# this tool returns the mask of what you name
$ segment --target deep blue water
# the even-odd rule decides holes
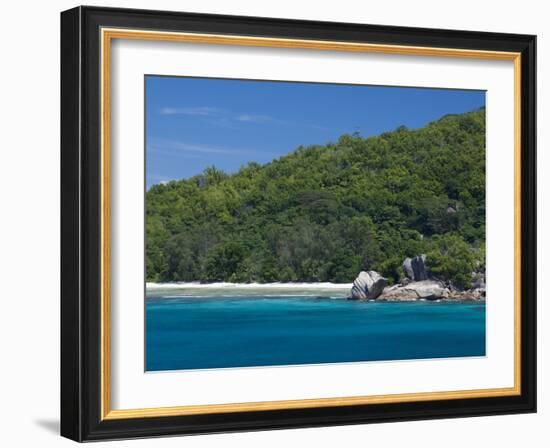
[[[146,371],[163,370],[285,365],[476,356],[485,356],[485,304],[474,302],[362,302],[340,299],[301,297],[236,297],[212,298],[183,297],[171,299],[147,298],[146,303]]]

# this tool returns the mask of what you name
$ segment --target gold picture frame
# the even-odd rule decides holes
[[[160,421],[167,418],[180,419],[182,428],[187,428],[185,418],[204,416],[288,411],[326,409],[336,414],[339,408],[356,408],[359,413],[370,407],[374,413],[377,405],[444,402],[447,407],[457,400],[490,399],[509,403],[510,411],[534,408],[532,383],[534,358],[530,336],[526,338],[525,321],[534,322],[532,305],[527,303],[525,278],[534,276],[533,241],[527,241],[522,229],[526,218],[532,227],[533,215],[532,191],[525,191],[533,180],[524,176],[533,169],[534,141],[525,131],[531,129],[534,115],[533,108],[534,76],[532,72],[534,37],[530,36],[507,35],[501,37],[500,45],[494,45],[489,34],[424,30],[425,41],[419,43],[404,31],[403,37],[397,39],[386,29],[371,29],[364,25],[365,41],[319,39],[320,29],[346,34],[347,27],[341,24],[319,24],[311,38],[277,37],[277,31],[285,37],[291,27],[297,34],[301,24],[267,19],[250,19],[249,23],[266,25],[266,35],[251,35],[244,25],[242,34],[223,32],[223,20],[202,16],[203,20],[211,19],[211,32],[197,30],[193,15],[173,13],[141,12],[145,19],[137,20],[127,11],[80,7],[63,13],[61,22],[67,36],[75,42],[66,44],[65,80],[83,71],[81,64],[88,60],[80,53],[86,50],[77,43],[87,39],[98,54],[89,56],[98,69],[97,104],[100,118],[96,136],[99,164],[92,169],[98,170],[98,192],[97,216],[99,242],[97,255],[98,291],[95,333],[99,336],[96,365],[99,370],[91,388],[99,392],[96,404],[87,405],[82,396],[74,397],[75,390],[83,386],[81,376],[74,377],[74,365],[84,362],[67,355],[63,361],[66,377],[71,376],[70,386],[65,387],[65,396],[77,402],[86,418],[76,421],[62,409],[62,433],[77,440],[92,440],[98,438],[132,437],[135,421],[149,421],[145,435],[164,434]],[[111,309],[110,300],[111,194],[111,45],[116,39],[172,42],[314,50],[511,61],[514,66],[514,249],[515,256],[514,303],[514,386],[502,388],[292,400],[130,409],[112,409],[111,404]],[[67,120],[66,141],[61,151],[73,151],[70,141],[73,137],[75,126],[86,126],[85,116],[78,123]],[[83,81],[80,77],[80,82],[67,88],[67,94],[82,98]],[[83,248],[73,240],[66,243],[66,253],[80,252]],[[79,202],[66,210],[67,223],[82,206]],[[193,433],[205,428],[204,423],[198,423],[191,430],[181,429],[171,433]],[[82,352],[83,346],[67,345],[67,352]],[[72,104],[64,106],[66,117],[73,109],[83,106]],[[84,420],[97,422],[83,432]],[[172,30],[173,22],[181,21],[181,30]],[[63,304],[75,299],[67,294],[61,299]],[[64,305],[67,313],[74,315],[73,305]],[[70,159],[72,164],[66,171],[83,162]],[[259,422],[257,426],[243,425],[243,429],[262,428]],[[459,415],[473,415],[477,413],[457,410]],[[68,289],[73,287],[74,279],[67,279]],[[282,422],[272,427],[293,427]],[[63,325],[74,327],[65,316]],[[80,151],[86,150],[82,141],[78,140]],[[79,304],[78,313],[81,320],[83,307]],[[82,326],[77,326],[76,333],[84,331]],[[80,23],[89,24],[85,32]],[[149,30],[146,23],[156,24]],[[119,422],[123,426],[107,426]],[[472,49],[472,41],[478,46]]]

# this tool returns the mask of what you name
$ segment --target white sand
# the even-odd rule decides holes
[[[287,297],[291,296],[308,297],[316,297],[320,296],[333,297],[347,297],[350,291],[352,283],[338,284],[325,282],[311,283],[250,283],[246,284],[240,283],[229,283],[223,282],[203,284],[196,282],[184,282],[180,283],[146,283],[147,295],[155,296],[159,295],[166,298],[187,297],[212,297],[253,296],[257,295],[267,297]]]
[[[320,289],[324,290],[329,289],[344,290],[351,289],[353,283],[345,283],[339,284],[327,282],[315,282],[309,283],[305,282],[301,283],[294,282],[284,283],[230,283],[226,282],[208,283],[188,282],[166,283],[151,283],[147,282],[145,288],[152,290],[181,289],[259,289],[283,289],[287,290],[300,289]]]

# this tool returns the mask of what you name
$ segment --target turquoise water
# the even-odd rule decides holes
[[[146,299],[146,371],[263,366],[456,357],[485,356],[485,302],[362,302],[331,298],[254,296],[216,297],[186,297],[168,298],[157,295]]]

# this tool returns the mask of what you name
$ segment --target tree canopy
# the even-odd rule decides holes
[[[419,129],[410,130],[402,126],[394,131],[367,138],[356,135],[342,135],[337,142],[324,145],[302,146],[282,157],[264,165],[252,162],[233,174],[227,174],[212,165],[194,177],[151,187],[146,194],[146,275],[148,281],[220,281],[243,282],[302,281],[351,282],[362,269],[376,270],[394,282],[402,276],[401,264],[404,258],[426,253],[432,272],[461,286],[468,286],[475,266],[484,266],[485,222],[485,113],[483,109],[459,115],[448,115]]]

